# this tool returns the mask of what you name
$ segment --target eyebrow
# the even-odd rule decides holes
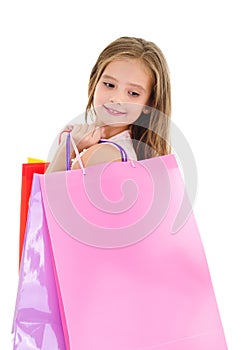
[[[139,84],[128,82],[127,84],[131,86],[139,89],[143,91],[144,92],[146,92],[146,89],[142,86]],[[116,81],[114,82],[118,82],[118,80],[112,76],[105,74],[106,75],[102,75],[101,78],[104,79],[110,79]]]

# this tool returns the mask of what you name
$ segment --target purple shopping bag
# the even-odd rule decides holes
[[[39,178],[35,174],[31,192],[25,237],[20,268],[19,283],[15,311],[13,326],[14,341],[13,348],[15,350],[65,350],[65,346],[58,301],[58,292],[56,288],[55,275],[53,270],[52,253],[50,249],[50,242],[42,200]]]
[[[184,185],[174,155],[169,155],[136,162],[120,162],[91,166],[84,171],[79,170],[40,175],[41,191],[54,260],[57,287],[60,292],[59,297],[66,344],[66,349],[77,350],[207,350],[226,350],[227,348],[209,271],[203,247],[193,212],[179,225],[177,232],[172,232],[184,195]]]

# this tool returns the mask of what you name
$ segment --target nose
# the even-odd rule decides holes
[[[126,102],[126,97],[124,93],[122,91],[116,90],[115,92],[114,90],[109,99],[110,103],[116,103],[120,104],[121,103]]]

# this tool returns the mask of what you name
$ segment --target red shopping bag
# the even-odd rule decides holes
[[[40,174],[44,173],[47,166],[47,163],[43,162],[33,162],[33,160],[30,162],[22,164],[22,170],[21,191],[20,214],[20,221],[19,244],[19,265],[20,263],[22,254],[25,232],[26,228],[27,214],[28,214],[29,200],[31,191],[33,176],[34,173]]]

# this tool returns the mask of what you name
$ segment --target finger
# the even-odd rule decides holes
[[[77,140],[76,144],[78,148],[80,151],[85,148],[87,148],[93,145],[94,144],[98,143],[98,142],[100,138],[100,134],[99,130],[95,130],[89,126],[84,126],[79,133],[79,137],[77,134],[76,140]]]

